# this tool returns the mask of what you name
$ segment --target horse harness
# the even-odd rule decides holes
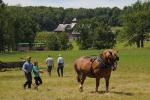
[[[113,65],[115,64],[113,62],[109,64],[106,62],[102,55],[101,56],[93,57],[92,57],[90,61],[91,61],[91,65],[90,70],[91,74],[94,75],[94,71],[92,67],[92,65],[96,60],[100,62],[99,68],[102,69],[108,68],[112,66]]]

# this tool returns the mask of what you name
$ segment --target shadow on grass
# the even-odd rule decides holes
[[[52,89],[47,88],[47,91],[51,91]]]
[[[134,94],[130,92],[120,92],[112,91],[109,93],[119,94],[117,95],[122,95],[133,96]]]
[[[132,96],[134,95],[134,94],[130,92],[121,92],[113,91],[109,91],[111,92],[107,92],[110,93],[121,95]],[[89,93],[94,93],[103,94],[107,93],[106,91],[102,91],[94,92],[96,91],[92,91]]]
[[[96,92],[94,91],[89,92],[91,93],[95,93],[102,94],[107,93],[104,91],[100,91]]]
[[[65,75],[62,77],[73,77],[70,75]]]

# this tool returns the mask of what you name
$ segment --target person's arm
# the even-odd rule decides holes
[[[64,65],[64,58],[62,56],[63,63],[63,67]]]
[[[47,63],[47,58],[46,60],[46,65]]]
[[[38,71],[36,67],[33,67],[33,72],[39,73],[39,69]]]
[[[22,70],[26,73],[28,73],[27,69],[26,71],[26,66],[28,65],[24,64],[23,65]]]
[[[42,68],[38,66],[38,73],[44,73],[44,71],[39,68]]]
[[[52,58],[52,66],[54,69],[54,60]]]
[[[59,59],[58,57],[57,62],[59,65]]]

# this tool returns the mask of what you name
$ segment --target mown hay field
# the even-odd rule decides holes
[[[74,60],[79,57],[85,55],[90,56],[97,55],[102,51],[97,50],[77,51],[54,51],[34,52],[15,52],[7,54],[1,54],[0,57],[0,61],[16,61],[20,60],[21,57],[25,58],[27,56],[32,56],[32,61],[37,60],[39,61],[40,68],[45,71],[41,76],[43,80],[43,84],[40,86],[38,91],[34,90],[35,89],[28,90],[24,90],[22,86],[25,80],[24,75],[22,71],[17,69],[12,69],[4,72],[0,72],[0,100],[150,100],[150,49],[119,49],[119,53],[120,59],[117,70],[113,72],[111,77],[110,84],[110,93],[104,93],[105,89],[105,83],[103,79],[101,79],[99,90],[100,92],[98,93],[94,93],[95,87],[95,79],[89,78],[86,79],[84,86],[84,90],[81,94],[78,89],[79,85],[76,80],[76,73],[74,72],[73,65]],[[56,60],[59,53],[60,53],[64,56],[65,60],[65,68],[64,77],[60,79],[57,75],[56,70],[57,67]],[[55,66],[53,70],[52,71],[52,75],[53,76],[49,77],[46,71],[45,59],[49,54],[54,58],[55,62]]]

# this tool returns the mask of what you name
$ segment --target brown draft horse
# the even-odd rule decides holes
[[[118,56],[117,51],[116,51],[112,49],[107,49],[103,51],[98,57],[93,59],[94,58],[88,57],[81,57],[76,60],[74,64],[74,67],[77,74],[77,80],[80,84],[80,91],[83,91],[83,85],[85,80],[87,76],[92,78],[96,78],[96,87],[95,91],[98,92],[98,90],[100,78],[104,78],[106,83],[106,92],[109,92],[109,81],[111,73],[111,71],[116,69],[117,65],[117,61],[119,61],[119,57]]]

